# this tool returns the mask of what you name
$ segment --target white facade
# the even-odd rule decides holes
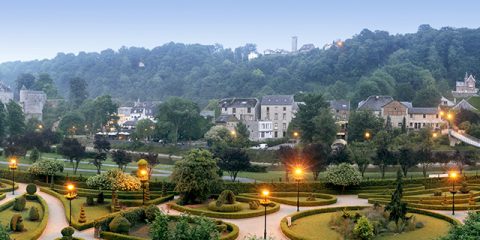
[[[273,123],[270,121],[259,121],[258,124],[258,140],[264,140],[273,138]]]
[[[35,91],[27,90],[23,87],[20,91],[20,97],[19,102],[27,119],[34,118],[35,118],[41,121],[43,116],[43,109],[46,102],[47,98],[46,94],[42,91]]]

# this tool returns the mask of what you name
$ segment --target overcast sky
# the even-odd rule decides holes
[[[334,40],[349,38],[365,28],[373,30],[385,30],[391,33],[408,33],[415,32],[420,24],[429,24],[436,29],[444,26],[478,28],[480,24],[480,1],[404,0],[399,1],[371,0],[316,1],[248,0],[229,1],[225,0],[170,1],[114,0],[27,0],[11,0],[0,2],[0,62],[52,58],[59,52],[100,51],[108,48],[117,49],[123,46],[134,46],[150,48],[172,41],[186,43],[219,44],[232,48],[249,43],[256,43],[259,50],[280,48],[291,50],[291,36],[298,36],[298,46],[309,43],[321,46]]]

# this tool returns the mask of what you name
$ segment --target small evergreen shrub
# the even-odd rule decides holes
[[[40,219],[39,211],[37,207],[31,207],[29,213],[29,220],[34,221],[36,221]]]
[[[25,208],[26,204],[26,200],[24,196],[20,196],[20,197],[15,198],[15,200],[14,204],[13,209],[17,211],[23,211]]]
[[[128,234],[129,230],[130,230],[131,224],[125,217],[121,216],[116,216],[110,223],[109,225],[110,231],[117,233],[123,233]]]
[[[104,193],[102,192],[100,192],[97,197],[97,203],[99,204],[103,204],[105,200],[104,197]]]
[[[466,194],[470,192],[470,190],[467,183],[464,181],[464,183],[463,181],[459,190],[461,193]]]
[[[357,222],[354,227],[353,231],[354,237],[355,235],[358,239],[365,240],[369,240],[373,239],[374,235],[374,227],[370,222],[367,217],[363,216],[357,220]]]
[[[87,196],[86,201],[87,206],[93,206],[94,204],[94,198],[91,196]]]
[[[435,196],[442,196],[442,193],[444,193],[440,190],[435,190],[433,194]]]
[[[0,239],[3,240],[11,240],[11,239],[7,230],[1,223],[0,226]]]
[[[10,224],[10,230],[14,231],[15,232],[20,232],[24,230],[24,226],[22,216],[19,214],[14,214],[11,219]]]
[[[155,205],[150,205],[145,208],[145,215],[146,219],[150,222],[152,222],[154,221],[157,214],[160,214],[160,212],[159,208]]]
[[[75,231],[75,229],[71,227],[66,227],[61,230],[62,237],[61,240],[71,240],[74,238],[72,237]]]
[[[221,207],[224,204],[233,204],[236,202],[236,198],[234,193],[230,190],[224,190],[219,196],[216,201],[216,203],[217,207]]]
[[[32,183],[31,183],[27,185],[26,190],[29,195],[32,195],[36,193],[37,189],[36,185]]]
[[[249,204],[249,208],[252,210],[256,210],[258,209],[260,205],[258,200],[253,200],[255,201],[250,201]]]

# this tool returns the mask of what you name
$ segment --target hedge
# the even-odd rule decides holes
[[[345,209],[348,210],[360,210],[369,207],[367,206],[350,206],[346,207],[342,207],[326,208],[309,210],[303,211],[296,213],[291,214],[285,217],[281,221],[280,226],[282,231],[289,239],[294,240],[305,240],[302,237],[297,235],[294,231],[290,230],[287,224],[287,217],[291,217],[292,224],[296,220],[305,217],[313,215],[332,212],[341,211]],[[461,224],[461,222],[454,218],[441,214],[430,211],[419,209],[409,207],[409,213],[416,213],[425,215],[447,221],[448,222],[453,225]]]
[[[2,188],[0,189],[0,193],[4,192],[8,192],[12,191],[12,186],[11,188],[12,182],[11,180],[3,179],[0,178],[0,182],[5,184],[10,185],[10,187]],[[19,188],[19,186],[16,182],[13,187],[15,190]]]
[[[72,237],[72,240],[86,240],[82,238]],[[57,238],[54,240],[62,240],[62,238]]]
[[[43,213],[40,224],[34,229],[29,231],[21,236],[24,239],[38,239],[42,234],[46,227],[48,222],[49,212],[48,205],[43,198],[37,195],[37,196],[36,200],[26,200],[29,201],[35,201],[39,202],[42,207]],[[3,211],[8,209],[14,205],[15,199],[16,198],[13,198],[0,206],[0,211]]]
[[[303,200],[299,201],[299,206],[321,206],[333,204],[337,202],[337,198],[333,195],[328,194],[316,193],[300,192],[300,197],[308,197],[312,193],[316,198],[320,198],[321,200],[316,199],[315,201],[309,201]],[[298,193],[292,192],[272,192],[268,198],[273,201],[278,203],[296,206],[298,201],[282,198],[283,197],[296,197]],[[262,199],[262,197],[258,194],[243,194],[240,196],[254,197],[252,198]]]
[[[180,205],[175,202],[170,202],[172,203],[168,203],[168,206],[173,209],[181,212],[215,218],[236,219],[248,218],[262,216],[265,214],[262,206],[258,211],[246,213],[241,211],[239,212],[215,212],[207,210],[196,209],[183,206]],[[267,210],[267,214],[276,212],[280,210],[280,205],[274,202],[271,204],[275,205]],[[254,200],[258,200],[255,198],[251,198],[247,197],[237,196],[236,200],[240,202],[248,202]]]
[[[452,210],[451,202],[450,202],[446,205],[425,204],[421,204],[417,203],[407,202],[407,206],[410,208],[426,209],[431,210]],[[467,206],[463,205],[455,205],[455,210],[475,210],[480,209],[480,205]],[[375,204],[373,203],[383,204],[387,204],[391,201],[390,200],[384,199],[368,199],[368,203]],[[456,200],[455,201],[456,203],[460,203]]]

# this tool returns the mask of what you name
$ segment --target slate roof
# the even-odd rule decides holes
[[[240,121],[234,116],[232,115],[222,114],[224,115],[220,115],[215,121],[217,123],[223,123],[232,122],[236,122]]]
[[[466,100],[464,99],[463,99],[452,108],[456,110],[461,109],[473,111],[477,111],[478,109],[476,108]]]
[[[409,114],[437,114],[438,112],[438,108],[434,108],[420,107],[411,107],[413,108],[409,108],[408,111]]]
[[[223,108],[228,107],[236,107],[234,108],[243,107],[249,107],[253,108],[257,105],[258,101],[256,98],[227,98],[219,101],[219,105]]]
[[[268,95],[261,98],[261,105],[292,105],[294,102],[294,96],[292,95]]]
[[[381,111],[381,108],[385,105],[394,100],[393,99],[391,96],[369,96],[367,99],[362,101],[358,103],[358,107],[357,110],[364,110],[377,111]]]
[[[350,102],[346,100],[331,100],[330,102],[329,100],[330,106],[331,108],[335,110],[340,110],[349,111],[350,109]]]

